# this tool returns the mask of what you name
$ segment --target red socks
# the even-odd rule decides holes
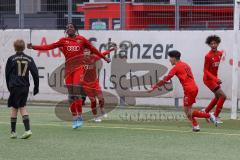
[[[75,116],[83,114],[82,113],[82,99],[79,99],[75,100],[71,103],[69,107],[73,117],[74,116]]]
[[[226,98],[222,96],[218,98],[214,97],[216,98],[213,99],[212,100],[205,110],[206,113],[208,113],[212,110],[215,105],[217,105],[214,115],[217,117],[218,117],[223,107],[223,105],[225,101]]]
[[[82,113],[82,106],[83,100],[81,99],[77,99],[76,101],[75,99],[76,106],[76,110],[78,115],[81,115]]]
[[[217,117],[218,117],[223,107],[223,105],[226,99],[225,97],[221,96],[218,100],[216,109],[214,114],[216,118]]]
[[[218,98],[215,97],[214,100],[213,98],[209,105],[205,108],[205,112],[208,113],[212,110],[217,103],[218,102]]]
[[[94,116],[97,115],[97,109],[96,104],[96,100],[93,101],[92,99],[91,104],[91,109]]]
[[[192,120],[191,121],[193,126],[197,126],[198,124],[196,118],[210,118],[210,114],[205,112],[201,112],[201,111],[195,109],[194,111],[193,109],[192,116]]]
[[[192,116],[192,124],[193,126],[197,126],[198,124],[196,120],[196,118],[210,118],[210,114],[209,113],[213,108],[216,104],[217,106],[214,114],[216,118],[217,117],[218,117],[223,107],[223,105],[225,101],[226,98],[222,96],[218,98],[214,97],[216,98],[213,99],[212,100],[205,110],[205,112],[201,112],[201,111],[195,109],[194,111],[193,109]]]
[[[192,117],[192,126],[197,126],[198,125],[197,121],[195,117]]]
[[[195,109],[194,111],[193,109],[192,116],[194,119],[195,117],[198,118],[210,118],[210,114],[205,112],[201,112],[201,111]]]
[[[72,102],[69,106],[69,108],[72,114],[72,116],[76,116],[77,114],[77,112],[75,102]]]
[[[104,107],[104,99],[100,100],[99,101],[99,105],[100,109],[103,109]]]

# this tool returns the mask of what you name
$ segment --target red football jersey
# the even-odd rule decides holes
[[[78,56],[81,57],[82,54],[83,56],[83,52],[84,48],[89,48],[91,52],[102,58],[105,58],[89,41],[82,36],[79,35],[71,39],[70,37],[62,38],[58,41],[54,43],[48,45],[38,46],[34,45],[33,48],[35,50],[50,50],[56,48],[60,48],[60,49],[63,53],[65,57],[66,63],[66,70],[67,72],[71,72],[76,68],[80,67],[81,63],[78,64],[80,65],[76,65],[77,63],[72,64],[73,59]]]
[[[89,55],[89,59],[88,61],[86,57],[86,62],[90,64],[86,64],[83,66],[84,70],[84,80],[82,80],[86,83],[84,84],[88,84],[98,82],[98,78],[97,69],[96,63],[100,58],[94,55],[90,56]],[[111,50],[107,50],[109,51],[106,51],[102,53],[100,53],[104,56],[108,55],[109,53],[110,55]]]
[[[84,77],[83,81],[86,83],[92,83],[98,80],[97,72],[96,63],[94,63],[92,64],[84,65]]]
[[[218,70],[221,59],[223,53],[220,51],[216,51],[218,52],[214,53],[211,51],[210,51],[206,54],[205,58],[204,69],[204,75],[203,79],[205,80],[209,80],[218,81]]]
[[[169,71],[168,75],[163,78],[163,80],[158,83],[157,86],[161,86],[162,85],[166,82],[168,81],[175,75],[177,76],[179,80],[182,85],[185,94],[186,93],[195,90],[199,89],[198,88],[195,82],[190,66],[184,62],[180,61],[178,62],[177,62],[175,66]]]

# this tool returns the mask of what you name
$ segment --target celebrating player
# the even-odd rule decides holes
[[[192,106],[195,102],[198,92],[198,88],[195,82],[190,66],[184,62],[180,60],[181,54],[179,51],[171,51],[167,54],[169,55],[171,64],[175,66],[170,70],[170,71],[167,76],[166,76],[160,81],[155,85],[152,88],[149,92],[151,92],[159,87],[163,85],[175,75],[177,76],[181,83],[183,87],[184,93],[184,111],[186,114],[188,118],[192,123],[194,133],[200,131],[200,128],[197,122],[196,118],[210,118],[210,120],[214,123],[216,123],[215,117],[211,112],[211,114],[203,112],[200,111],[196,109],[192,110]]]
[[[93,63],[99,60],[99,57],[94,56],[88,48],[85,48],[84,51],[84,57],[86,61],[90,63],[91,64],[88,64],[84,65],[85,72],[84,73],[84,78],[82,84],[83,89],[86,94],[89,98],[91,103],[91,109],[94,116],[94,121],[96,122],[100,122],[102,121],[101,118],[97,117],[97,103],[96,99],[98,99],[98,101],[101,113],[103,117],[107,117],[107,114],[105,113],[104,106],[104,99],[98,77],[97,72],[96,63]],[[101,54],[105,56],[109,54],[110,54],[110,52],[115,50],[117,48],[112,48],[109,50],[108,50]]]
[[[12,107],[11,114],[11,138],[17,138],[16,127],[18,110],[20,113],[22,117],[25,129],[25,133],[23,134],[21,138],[25,139],[29,138],[32,134],[31,130],[30,129],[30,125],[29,116],[26,107],[26,103],[28,96],[30,83],[29,82],[29,71],[31,72],[34,82],[34,90],[33,94],[36,95],[39,91],[39,79],[38,70],[35,64],[33,59],[29,56],[25,55],[23,52],[25,48],[25,44],[23,40],[16,40],[14,43],[14,48],[16,52],[16,54],[8,58],[6,66],[5,74],[7,87],[10,93],[10,95],[8,101],[8,107]]]
[[[224,103],[226,99],[226,95],[225,94],[221,88],[221,83],[223,82],[219,79],[218,74],[218,70],[220,63],[222,55],[223,54],[222,51],[218,51],[218,47],[221,41],[220,37],[219,37],[216,35],[212,35],[208,37],[207,36],[206,43],[211,49],[206,55],[205,57],[204,68],[204,73],[203,80],[205,85],[213,92],[215,96],[210,103],[205,109],[205,112],[208,113],[213,109],[215,105],[217,105],[216,109],[214,113],[217,123],[222,123],[219,117],[219,115],[222,109]]]
[[[96,48],[91,45],[89,41],[84,38],[84,37],[79,35],[78,32],[77,28],[74,24],[70,23],[66,26],[65,34],[66,32],[67,36],[67,37],[62,38],[58,41],[49,45],[40,46],[36,46],[31,44],[27,44],[29,49],[40,50],[50,50],[56,48],[61,48],[66,60],[65,65],[65,82],[68,89],[69,95],[69,99],[70,103],[69,107],[71,111],[73,118],[73,122],[72,127],[75,129],[81,127],[83,123],[82,114],[82,98],[77,95],[81,95],[82,88],[80,85],[81,77],[83,76],[83,72],[84,70],[82,68],[81,59],[77,59],[82,56],[78,56],[80,55],[84,56],[83,55],[83,52],[84,48],[89,48],[93,54],[94,54],[104,59],[105,61],[110,62],[110,60],[102,55]],[[72,62],[75,61],[74,65],[70,62]]]

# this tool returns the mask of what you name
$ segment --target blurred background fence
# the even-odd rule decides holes
[[[38,29],[63,29],[67,22],[74,22],[80,29],[91,30],[91,29],[98,30],[177,30],[233,30],[234,0],[0,0],[0,28],[5,29],[27,28]]]

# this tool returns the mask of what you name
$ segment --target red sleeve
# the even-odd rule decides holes
[[[222,57],[224,51],[219,51],[219,55]]]
[[[60,40],[54,43],[47,45],[42,45],[40,46],[34,45],[31,47],[35,50],[49,50],[54,49],[60,47],[64,46],[63,45],[61,39]]]
[[[169,71],[168,75],[163,78],[163,80],[161,80],[153,86],[153,89],[155,89],[162,86],[163,85],[168,81],[175,75],[177,71],[176,67],[174,67]]]
[[[219,61],[221,61],[224,55],[224,51],[219,51],[219,54],[221,58],[220,57],[221,60]]]
[[[83,37],[82,38],[82,39],[85,45],[85,47],[89,48],[92,53],[95,54],[101,58],[105,59],[104,60],[108,59],[98,51],[88,40]]]
[[[218,81],[218,78],[211,73],[209,71],[210,66],[211,66],[209,58],[206,56],[205,55],[204,69],[204,75],[206,76],[210,79],[216,81]]]
[[[101,59],[101,57],[94,55],[92,57],[92,61],[96,62],[97,61]],[[111,53],[112,50],[108,50],[106,51],[102,52],[104,53],[99,53],[103,56],[105,56]]]
[[[113,47],[112,49],[106,50],[105,52],[101,53],[105,56],[111,53],[111,52],[115,50]]]
[[[176,73],[177,71],[176,67],[174,67],[169,71],[168,75],[163,78],[163,81],[166,82],[170,80]]]

